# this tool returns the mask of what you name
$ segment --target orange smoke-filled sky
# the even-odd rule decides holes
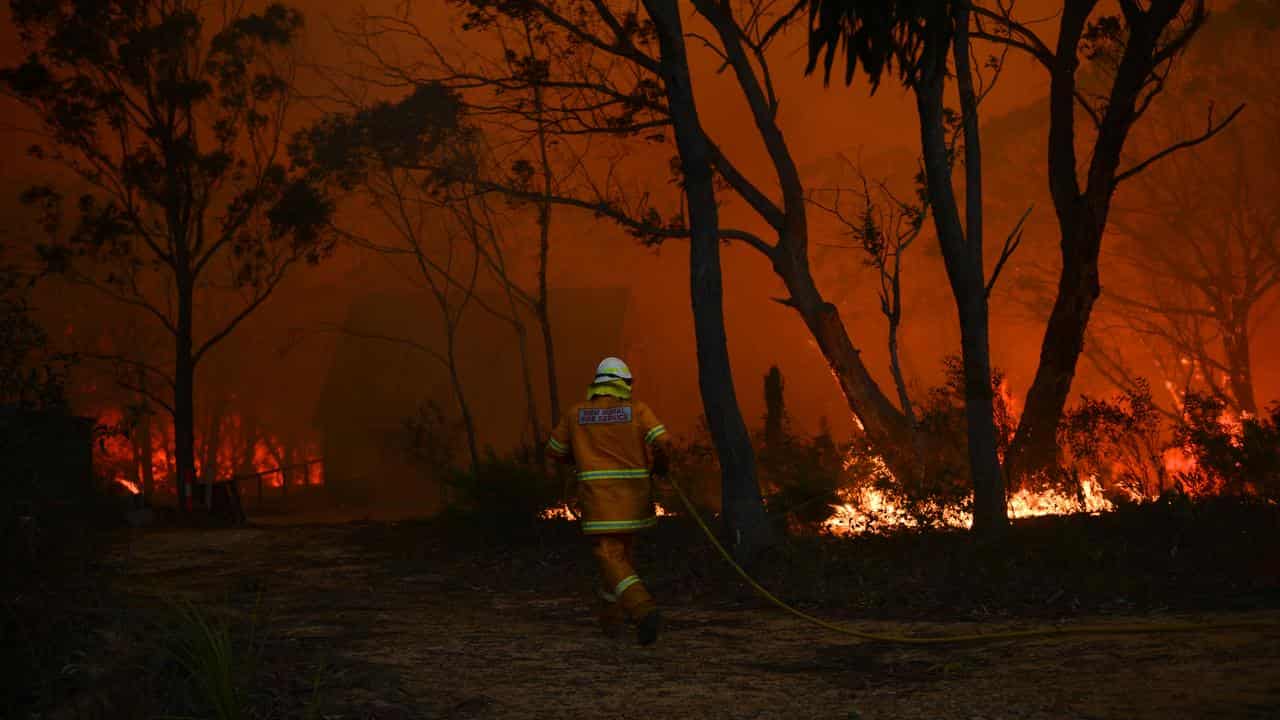
[[[557,210],[550,276],[553,287],[628,287],[631,291],[626,347],[617,349],[632,363],[639,389],[672,427],[691,430],[699,414],[686,244],[673,240],[660,249],[646,249],[611,224],[568,209]],[[888,78],[873,97],[861,80],[852,89],[803,75],[805,33],[799,28],[781,37],[770,57],[781,104],[781,125],[807,183],[814,187],[828,181],[838,153],[865,160],[870,171],[907,179],[914,171],[918,145],[918,126],[911,97]],[[773,301],[785,292],[763,257],[745,247],[731,243],[723,252],[726,319],[739,400],[750,425],[764,413],[760,380],[771,364],[780,364],[787,379],[787,402],[800,430],[813,431],[824,415],[839,434],[852,428],[847,406],[797,313]],[[958,336],[954,310],[931,233],[927,231],[908,258],[906,312],[902,331],[905,368],[919,395],[939,378],[943,356],[957,352]],[[699,111],[711,134],[761,186],[772,189],[774,177],[731,73],[718,73],[715,57],[692,42],[691,46]],[[877,307],[875,279],[860,264],[831,250],[815,273],[825,294],[839,305],[854,339],[877,378],[890,390],[884,320]],[[353,248],[343,246],[333,258],[316,268],[299,269],[271,301],[270,314],[278,324],[322,294],[330,306],[335,296],[356,295],[396,282],[383,263]],[[992,343],[995,365],[1008,371],[1015,397],[1021,397],[1034,372],[1043,324],[998,290],[993,299]],[[982,110],[986,121],[1032,105],[1045,96],[1048,81],[1042,68],[1015,52]],[[1044,165],[1042,139],[1027,146],[1037,154],[1024,160],[1033,185],[1026,195],[1042,202],[1033,211],[1028,240],[1008,272],[1012,278],[1024,261],[1053,262],[1056,244],[1051,206],[1044,201],[1044,178],[1033,174]],[[305,54],[332,63],[344,50],[329,27],[346,23],[356,5],[309,0],[298,3],[309,19]],[[38,170],[23,154],[30,140],[9,131],[3,140],[4,188],[14,188]],[[413,12],[421,27],[440,29],[442,39],[458,24],[454,9],[438,1],[415,3]],[[765,234],[765,228],[734,198],[726,196],[722,221]],[[1019,2],[1021,16],[1048,18],[1036,27],[1051,41],[1055,28],[1051,0]],[[673,148],[661,144],[655,152],[653,179],[636,178],[662,192],[671,192],[663,168]],[[813,243],[847,242],[816,212],[811,217]],[[1270,368],[1258,367],[1259,398],[1276,397],[1280,380]],[[6,16],[0,34],[0,62],[7,64],[19,58]],[[599,357],[561,357],[561,366],[580,369],[584,383]],[[1008,228],[1000,216],[989,223],[987,245],[997,248]],[[1084,363],[1077,390],[1103,388]],[[1002,170],[996,164],[1010,158],[987,159],[987,174]],[[20,125],[27,120],[6,104],[5,111]],[[319,321],[314,312],[296,312],[306,322]],[[464,40],[483,51],[483,41],[468,35]],[[288,360],[274,360],[286,372]],[[326,320],[341,322],[340,313]]]

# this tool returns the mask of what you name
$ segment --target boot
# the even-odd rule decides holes
[[[597,600],[596,611],[597,622],[602,632],[609,638],[618,638],[621,634],[626,621],[625,613],[616,601],[610,601],[602,597]]]
[[[661,623],[661,616],[659,611],[655,609],[651,611],[640,619],[636,624],[636,635],[638,644],[642,646],[647,646],[653,644],[657,639],[659,634]]]

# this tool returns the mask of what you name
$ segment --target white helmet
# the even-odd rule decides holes
[[[599,363],[593,383],[597,384],[620,380],[630,385],[632,381],[632,375],[630,369],[624,361],[615,357],[607,357]]]

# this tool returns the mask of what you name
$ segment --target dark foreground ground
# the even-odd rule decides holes
[[[212,626],[230,628],[232,668],[245,717],[308,718],[1045,718],[1280,718],[1280,611],[1273,572],[1277,538],[1266,521],[1242,541],[1236,528],[1218,528],[1219,545],[1182,533],[1168,566],[1142,573],[1115,563],[1154,550],[1107,548],[1073,561],[1100,571],[1091,577],[1082,567],[1028,569],[1053,557],[1044,549],[992,565],[956,550],[965,538],[798,544],[765,565],[761,573],[784,596],[799,597],[809,610],[877,632],[917,634],[964,633],[1060,624],[1255,619],[1277,623],[1267,628],[1111,637],[1068,637],[952,647],[920,648],[863,644],[836,637],[763,606],[732,582],[681,519],[661,527],[641,558],[668,615],[667,632],[653,649],[599,635],[587,599],[589,560],[569,526],[546,526],[521,541],[496,545],[477,537],[463,543],[433,523],[265,524],[230,530],[136,530],[113,535],[103,567],[111,590],[67,609],[63,622],[77,623],[79,650],[43,690],[41,718],[93,718],[179,716],[214,717],[204,694],[174,667],[169,605],[184,599],[195,603]],[[1020,530],[1033,548],[1038,534],[1062,538],[1071,530]],[[1117,593],[1115,577],[1137,575]],[[1214,565],[1215,552],[1234,553]]]

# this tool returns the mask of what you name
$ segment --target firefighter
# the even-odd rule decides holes
[[[651,493],[651,474],[666,474],[668,437],[665,429],[648,406],[632,398],[632,374],[623,360],[609,356],[599,364],[585,401],[570,407],[554,430],[547,444],[548,453],[555,459],[576,465],[582,530],[590,539],[601,577],[598,618],[606,634],[614,635],[626,619],[635,624],[638,643],[649,646],[657,639],[661,619],[656,604],[634,568],[635,534],[656,524]]]

